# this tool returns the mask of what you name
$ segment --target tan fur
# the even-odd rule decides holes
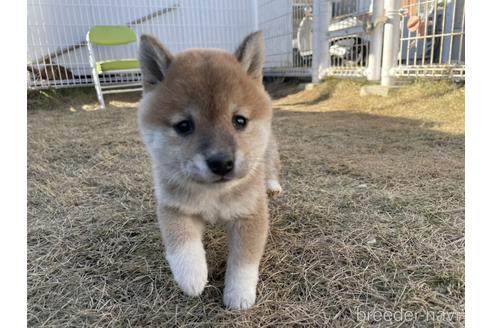
[[[206,283],[206,261],[201,241],[204,224],[219,221],[226,222],[229,239],[229,254],[224,301],[229,308],[249,308],[254,302],[258,267],[263,251],[268,229],[268,221],[266,180],[278,182],[279,166],[278,152],[271,131],[272,110],[270,100],[262,85],[261,72],[263,61],[263,47],[260,33],[249,35],[234,55],[219,50],[207,49],[195,49],[172,55],[154,37],[142,36],[140,58],[144,81],[144,92],[139,111],[139,125],[146,146],[152,160],[158,209],[158,219],[166,249],[166,255],[178,285],[188,294],[194,296],[200,294]],[[204,168],[204,159],[208,154],[225,150],[235,153],[235,166],[229,181],[216,183],[211,180],[214,176]],[[178,135],[173,126],[180,121],[191,117],[195,126],[193,133],[186,136]],[[235,128],[232,121],[234,115],[241,115],[249,119],[245,130]]]

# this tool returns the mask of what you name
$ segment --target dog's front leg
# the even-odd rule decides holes
[[[207,266],[205,252],[202,242],[202,236],[204,225],[200,219],[182,214],[172,209],[162,206],[158,209],[158,217],[166,251],[166,258],[169,264],[175,280],[181,289],[189,296],[197,296],[201,294],[207,282]]]
[[[266,152],[265,153],[265,164],[266,186],[267,194],[272,197],[280,195],[282,192],[282,188],[279,182],[280,168],[280,161],[277,143],[273,134],[270,137]]]
[[[256,286],[258,279],[259,264],[264,250],[268,229],[268,215],[266,201],[261,199],[257,212],[248,217],[238,219],[228,224],[229,251],[225,281],[224,300],[226,307],[233,309],[246,309],[254,305],[256,297]]]

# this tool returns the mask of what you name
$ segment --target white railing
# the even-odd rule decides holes
[[[320,3],[330,3],[326,6],[331,7],[329,17],[314,15],[314,19],[330,20],[327,24],[313,24],[320,30],[312,32],[319,35],[326,32],[326,38],[317,39],[319,50],[328,45],[329,62],[324,69],[313,67],[313,72],[318,72],[313,80],[326,76],[364,77],[373,81],[381,80],[382,85],[394,85],[400,78],[440,78],[465,79],[465,0],[375,0],[371,1],[361,0],[320,0]]]
[[[425,77],[439,77],[464,78],[465,70],[465,0],[407,0],[401,2],[401,11],[402,17],[400,30],[398,64],[393,72],[396,77],[418,76]]]
[[[28,89],[93,85],[85,36],[89,28],[95,25],[128,25],[139,35],[147,33],[157,36],[173,52],[193,47],[214,47],[232,51],[248,33],[260,28],[264,33],[266,53],[265,76],[311,76],[315,82],[326,76],[359,77],[389,85],[402,78],[429,77],[463,79],[465,75],[465,0],[212,0],[149,0],[145,1],[113,0],[78,1],[74,0],[28,0],[27,66]],[[95,47],[94,52],[98,60],[136,57],[137,43],[128,46],[108,47]],[[127,74],[106,74],[100,77],[101,83],[106,85],[121,82],[140,82],[140,73]]]
[[[138,36],[144,33],[155,35],[173,52],[193,47],[205,47],[222,48],[233,52],[244,36],[255,30],[253,17],[254,11],[253,5],[248,1],[240,0],[151,0],[142,1],[118,0],[96,0],[88,1],[66,0],[27,0],[28,30],[27,36],[28,50],[27,56],[28,88],[69,87],[93,84],[86,41],[86,33],[93,25],[126,25],[132,28]],[[137,43],[126,46],[108,47],[93,47],[97,60],[132,58],[136,57]],[[131,80],[140,81],[139,73],[127,75],[109,74],[101,76],[101,84],[107,84]]]
[[[271,76],[311,76],[311,70],[313,53],[312,48],[313,0],[258,0],[258,15],[259,29],[263,31],[266,45],[266,58],[264,74]]]

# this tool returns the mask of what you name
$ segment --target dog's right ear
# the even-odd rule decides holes
[[[147,35],[142,35],[140,39],[139,51],[139,55],[138,57],[143,78],[143,84],[144,92],[154,89],[158,83],[162,81],[165,77],[168,69],[173,59],[172,54],[154,37]]]
[[[235,52],[235,55],[237,59],[242,65],[250,77],[262,84],[262,71],[264,63],[265,57],[264,42],[263,35],[261,31],[257,31],[248,35],[242,42]]]

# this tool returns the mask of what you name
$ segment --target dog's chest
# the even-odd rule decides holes
[[[219,190],[204,190],[197,190],[185,193],[178,193],[158,192],[157,195],[167,206],[171,206],[177,208],[183,213],[191,215],[199,215],[206,221],[210,223],[214,223],[218,221],[227,221],[246,216],[250,214],[254,211],[256,203],[256,194],[250,191],[243,193],[226,192]]]

